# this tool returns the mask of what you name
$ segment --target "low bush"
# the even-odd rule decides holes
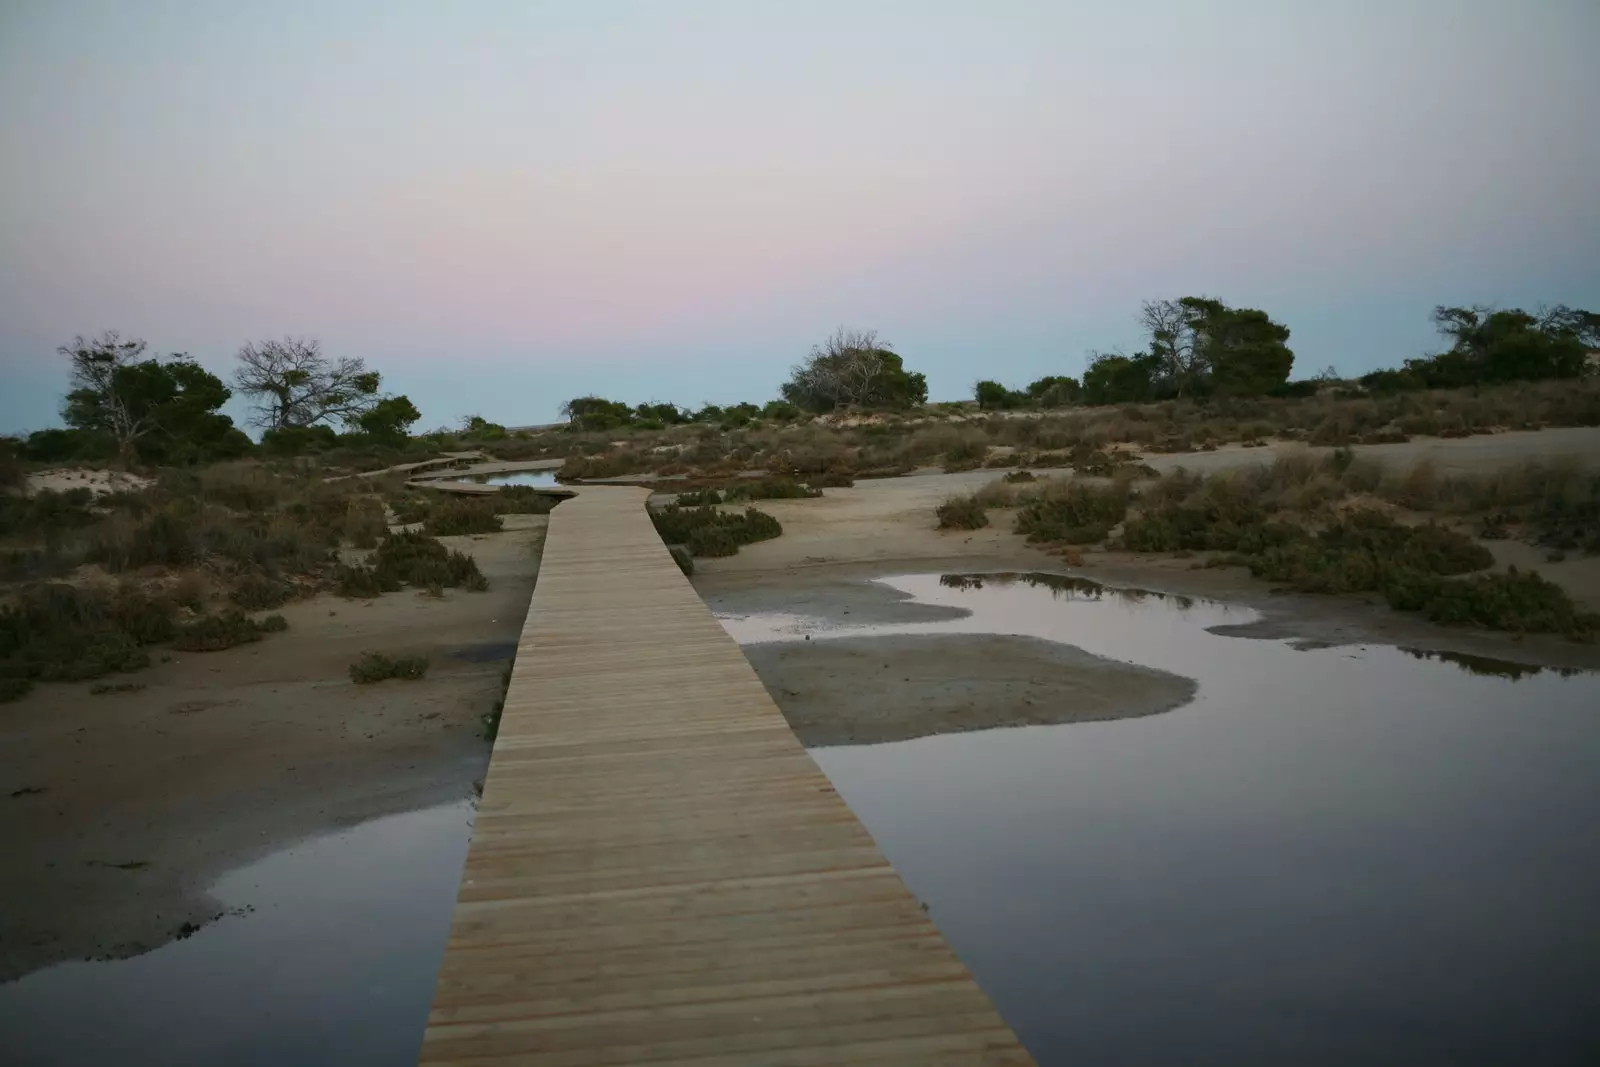
[[[379,586],[385,591],[392,591],[402,584],[420,587],[433,586],[465,588],[470,591],[481,591],[487,588],[487,582],[473,558],[459,551],[447,549],[441,542],[426,534],[412,531],[391,534],[382,541],[373,557],[373,566]]]
[[[684,507],[674,504],[651,513],[652,520],[664,542],[669,545],[684,545],[693,556],[726,556],[735,554],[740,546],[781,536],[782,525],[772,515],[747,507],[744,512],[725,511],[713,506]]]
[[[823,495],[820,489],[811,488],[791,478],[781,477],[767,477],[738,482],[726,489],[722,499],[728,502],[745,500],[786,499],[798,499],[819,497]]]
[[[229,593],[229,599],[239,607],[247,611],[270,609],[280,606],[291,598],[292,590],[287,584],[258,573],[251,573],[239,579]]]
[[[935,508],[939,528],[948,528],[974,530],[988,526],[988,518],[986,509],[975,493],[963,496],[951,496]]]
[[[1118,483],[1107,486],[1093,486],[1072,482],[1059,489],[1031,499],[1019,509],[1014,530],[1032,542],[1076,544],[1091,544],[1105,539],[1112,527],[1123,520],[1127,511],[1129,494],[1125,485]]]
[[[548,514],[555,506],[561,502],[561,498],[544,493],[531,486],[509,485],[500,487],[498,492],[488,497],[487,504],[495,514],[528,514],[541,515]]]
[[[1036,481],[1036,476],[1027,470],[1015,470],[1004,475],[1002,481],[1009,484],[1026,483],[1031,483]]]
[[[673,559],[685,576],[693,576],[695,568],[692,554],[685,545],[670,545],[669,551]]]
[[[493,533],[503,529],[503,524],[493,505],[487,502],[459,498],[441,502],[433,507],[424,521],[423,532],[431,537]]]
[[[429,666],[427,657],[419,655],[403,655],[393,656],[378,652],[364,652],[349,668],[350,676],[354,684],[373,684],[389,679],[418,680],[425,676]]]
[[[194,622],[180,625],[171,643],[175,650],[200,652],[224,650],[242,644],[261,640],[263,633],[279,631],[287,628],[287,622],[280,614],[258,623],[239,611],[233,610],[219,615],[206,616]]]

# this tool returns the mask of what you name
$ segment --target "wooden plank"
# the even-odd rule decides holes
[[[1031,1060],[785,722],[741,652],[684,579],[648,520],[642,488],[586,486],[552,513],[539,579],[519,646],[421,1054],[422,1064],[534,1064],[542,1067],[816,1065],[1027,1065]]]

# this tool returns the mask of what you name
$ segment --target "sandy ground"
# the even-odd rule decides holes
[[[489,752],[478,720],[500,697],[502,675],[525,618],[547,517],[508,516],[506,533],[441,540],[474,554],[491,585],[483,594],[451,590],[438,599],[409,590],[368,601],[322,596],[282,608],[291,628],[260,642],[216,653],[174,653],[170,662],[110,681],[145,684],[138,692],[90,696],[88,684],[45,684],[3,711],[6,726],[0,746],[0,980],[62,959],[143,952],[218,914],[204,889],[220,873],[302,838],[381,815],[463,798],[483,774]],[[424,680],[355,687],[346,672],[366,650],[428,654],[432,666]]]
[[[152,480],[126,472],[86,468],[52,468],[29,473],[27,481],[27,493],[33,493],[44,490],[63,492],[78,488],[87,488],[97,496],[114,492],[131,491],[146,488]]]
[[[1154,714],[1189,702],[1195,683],[1178,676],[1101,658],[1067,645],[1026,637],[987,635],[933,635],[774,642],[747,646],[744,651],[804,745],[815,746],[900,741],[927,735],[1004,726],[1042,725]]]

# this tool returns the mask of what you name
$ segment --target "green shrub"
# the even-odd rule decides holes
[[[694,490],[678,494],[673,503],[680,507],[696,507],[710,505],[718,505],[723,503],[723,496],[716,488],[706,488],[699,490]]]
[[[342,566],[335,572],[334,589],[338,595],[353,598],[370,598],[379,596],[385,592],[397,591],[402,585],[397,579],[390,578],[391,587],[385,588],[384,579],[375,568],[358,565],[353,566]]]
[[[142,645],[168,639],[174,631],[171,602],[128,587],[112,592],[60,584],[43,584],[18,591],[14,603],[0,608],[0,679],[9,679],[0,688],[16,697],[26,692],[34,680],[59,681],[87,680],[117,672],[137,670],[149,666],[149,657]]]
[[[435,505],[424,522],[423,531],[431,537],[492,533],[503,529],[502,521],[491,504],[474,500],[454,499]]]
[[[689,530],[686,543],[687,550],[692,556],[707,557],[725,557],[735,555],[738,551],[739,543],[731,529],[725,525],[706,525]]]
[[[1431,621],[1449,625],[1473,625],[1508,631],[1534,633],[1558,633],[1579,639],[1592,637],[1600,627],[1600,614],[1581,612],[1562,589],[1533,572],[1522,573],[1513,568],[1504,574],[1479,575],[1464,579],[1439,581],[1420,609]]]
[[[821,497],[822,493],[820,489],[809,488],[791,478],[781,477],[768,477],[760,479],[738,482],[727,489],[724,495],[724,501],[775,499],[795,499]]]
[[[292,591],[288,585],[261,574],[248,574],[239,580],[229,594],[229,599],[241,608],[248,611],[268,609],[278,607],[290,599]]]
[[[560,498],[541,492],[532,486],[514,485],[503,486],[494,494],[487,499],[488,506],[496,514],[527,514],[542,515],[547,514],[560,502]]]
[[[1064,489],[1039,497],[1024,504],[1017,514],[1015,530],[1033,542],[1058,542],[1080,544],[1103,540],[1111,526],[1122,521],[1127,512],[1128,492],[1122,484],[1099,487],[1069,482]]]
[[[663,541],[669,545],[685,545],[694,556],[725,556],[734,554],[739,546],[777,537],[782,533],[781,524],[772,515],[747,507],[743,513],[722,510],[713,506],[683,507],[673,504],[652,512],[651,518]]]
[[[219,615],[207,616],[193,622],[179,626],[172,643],[174,649],[182,651],[217,651],[261,640],[263,628],[241,612],[232,610]],[[286,628],[286,623],[276,628]],[[274,616],[281,621],[283,617]]]
[[[805,483],[813,489],[834,488],[848,488],[854,486],[854,479],[849,473],[834,471],[828,471],[808,475],[805,479]]]
[[[390,501],[390,507],[394,514],[397,523],[410,524],[425,522],[432,510],[433,502],[429,497],[410,495],[397,498]]]
[[[255,624],[258,630],[263,633],[272,633],[286,631],[289,625],[285,617],[280,614],[272,614],[257,620]]]
[[[1024,483],[1031,483],[1036,481],[1036,477],[1029,470],[1016,470],[1010,472],[1003,476],[1002,481],[1009,484]]]
[[[406,655],[392,656],[382,653],[369,651],[362,654],[361,658],[348,669],[354,684],[373,684],[392,678],[407,680],[418,680],[425,676],[429,666],[427,657],[419,655]]]
[[[402,584],[423,587],[434,585],[465,588],[471,591],[480,591],[487,588],[487,582],[472,558],[459,551],[449,550],[435,538],[413,531],[391,533],[381,542],[373,558],[377,581],[383,592],[398,589]]]
[[[935,508],[939,528],[949,528],[975,530],[988,525],[988,516],[984,506],[975,494],[963,496],[951,496]]]
[[[669,551],[673,559],[685,576],[693,576],[695,569],[692,553],[684,545],[670,545]]]

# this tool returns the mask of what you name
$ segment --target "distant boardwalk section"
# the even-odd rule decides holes
[[[1033,1062],[791,731],[740,651],[682,576],[648,520],[643,489],[586,487],[552,512],[548,541],[509,689],[421,1055],[424,1064],[602,1067],[606,1065],[1021,1065]]]

